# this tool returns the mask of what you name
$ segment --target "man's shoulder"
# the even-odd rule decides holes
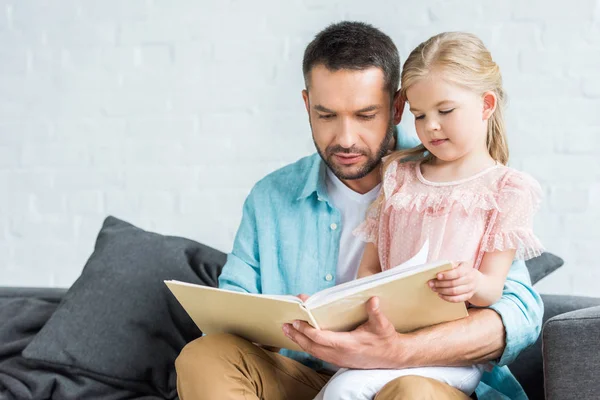
[[[270,173],[256,183],[252,191],[253,196],[262,196],[267,195],[270,197],[276,193],[290,197],[295,196],[297,197],[304,187],[311,173],[320,161],[320,156],[316,153],[302,158],[295,162],[282,167]]]

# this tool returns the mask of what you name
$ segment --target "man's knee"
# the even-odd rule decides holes
[[[183,375],[192,371],[196,372],[204,366],[209,366],[220,360],[226,361],[238,355],[241,349],[253,345],[249,342],[231,334],[212,334],[194,340],[186,345],[180,353],[175,362],[175,367],[178,375]]]
[[[374,399],[379,400],[400,400],[404,399],[419,400],[432,400],[440,398],[439,393],[435,385],[432,384],[432,379],[414,375],[407,375],[395,379],[384,386]]]

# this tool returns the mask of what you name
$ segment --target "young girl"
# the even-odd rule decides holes
[[[528,259],[540,255],[543,249],[532,230],[532,217],[539,204],[541,190],[539,184],[529,176],[506,166],[508,158],[503,112],[505,98],[499,69],[481,41],[473,35],[465,33],[442,33],[431,38],[412,51],[404,65],[401,77],[401,94],[406,98],[415,117],[416,130],[422,145],[412,150],[393,153],[384,161],[382,190],[379,197],[369,210],[365,221],[354,232],[368,242],[357,275],[361,277],[394,267],[411,258],[429,240],[428,260],[448,259],[456,262],[453,269],[440,274],[428,284],[442,299],[483,307],[491,305],[501,297],[505,278],[514,259]],[[400,370],[340,370],[323,389],[317,398],[332,399],[372,399],[385,384],[398,377],[406,375],[419,375],[442,381],[463,392],[465,398],[473,393],[482,375],[482,365],[465,367],[429,367]]]

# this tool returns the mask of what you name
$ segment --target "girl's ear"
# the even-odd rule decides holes
[[[497,98],[496,94],[492,91],[488,91],[483,94],[483,120],[487,120],[491,117],[495,110],[497,105]]]

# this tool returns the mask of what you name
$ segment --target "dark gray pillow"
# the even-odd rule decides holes
[[[534,284],[560,267],[564,264],[563,259],[553,254],[548,252],[544,252],[543,254],[535,258],[531,259],[526,262],[531,278],[532,284]]]
[[[217,277],[226,260],[226,254],[190,240],[147,232],[113,217],[107,217],[98,236],[94,251],[84,268],[82,274],[68,291],[58,309],[23,352],[24,358],[73,370],[101,381],[141,393],[156,394],[169,399],[176,397],[176,377],[173,365],[174,361],[185,344],[202,334],[166,287],[163,280],[172,279],[213,286],[217,286]]]

